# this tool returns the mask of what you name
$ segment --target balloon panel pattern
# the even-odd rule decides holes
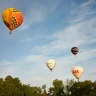
[[[21,11],[15,8],[8,8],[5,10],[4,11],[2,14],[2,17],[3,21],[7,27],[11,30],[13,30],[21,25],[24,19],[24,17]]]

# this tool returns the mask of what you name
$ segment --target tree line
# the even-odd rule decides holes
[[[96,81],[92,82],[91,80],[86,80],[82,82],[81,81],[77,82],[72,79],[72,80],[67,79],[65,83],[64,84],[62,80],[58,80],[58,79],[53,80],[52,85],[54,85],[47,90],[49,91],[46,91],[46,85],[42,85],[42,87],[34,86],[30,86],[30,84],[26,85],[27,84],[22,84],[19,79],[20,78],[13,78],[13,77],[9,75],[6,77],[4,78],[6,79],[0,78],[0,96],[96,96]]]

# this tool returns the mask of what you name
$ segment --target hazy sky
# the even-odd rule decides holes
[[[65,81],[67,78],[76,80],[76,78],[72,75],[71,70],[74,66],[80,66],[84,69],[84,73],[80,79],[82,81],[87,79],[88,80],[92,80],[92,81],[96,80],[96,0],[0,0],[0,12],[1,16],[0,21],[0,77],[4,78],[8,75],[10,75],[13,77],[18,77],[24,85],[25,84],[29,84],[33,86],[41,86],[45,83],[49,88],[52,84],[52,80],[59,79]],[[2,20],[2,12],[9,7],[13,7],[18,9],[22,11],[24,15],[24,21],[22,25],[16,29],[15,29],[11,35],[9,34],[9,30],[4,24]],[[56,65],[52,72],[50,72],[50,71],[46,65],[46,61],[49,59],[53,59],[56,61]],[[71,53],[71,48],[75,46],[79,48],[79,51],[76,57]]]

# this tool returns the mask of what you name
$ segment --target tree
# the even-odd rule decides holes
[[[71,91],[70,90],[73,85],[75,81],[73,79],[69,80],[67,77],[66,84],[64,85],[64,89],[66,96],[70,96],[71,95]]]
[[[60,96],[64,94],[64,87],[63,82],[64,81],[60,80],[57,79],[53,81],[53,87],[50,87],[49,92],[51,94],[54,96]]]
[[[53,80],[52,85],[53,83],[53,87],[50,87],[48,91],[48,93],[47,95],[46,89],[46,85],[42,85],[42,87],[32,86],[29,85],[31,84],[26,85],[21,83],[19,79],[20,78],[14,78],[9,75],[5,78],[5,80],[2,79],[4,78],[0,78],[0,96],[96,96],[96,81],[92,82],[91,80],[86,80],[82,82],[78,81],[80,82],[75,82],[77,81],[67,79],[67,82],[63,84],[63,81],[62,80],[58,80],[58,79]]]
[[[75,82],[73,86],[69,89],[71,89],[71,95],[74,96],[96,96],[96,95],[94,95],[93,89],[94,89],[92,85],[92,81],[88,80],[87,80],[83,82]]]
[[[0,78],[0,96],[3,96],[4,94],[4,88],[3,85],[4,87],[4,82],[3,78]]]
[[[90,96],[96,96],[96,82],[95,80],[92,84],[92,86],[91,91],[92,89],[91,93],[92,95]]]
[[[42,85],[42,87],[43,91],[42,96],[46,96],[47,94],[46,89],[46,85]]]

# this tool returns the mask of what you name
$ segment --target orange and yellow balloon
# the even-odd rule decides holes
[[[4,10],[2,14],[2,17],[3,21],[8,28],[9,28],[10,32],[10,34],[12,34],[12,30],[13,30],[18,27],[23,23],[24,19],[23,13],[19,10],[15,8],[8,8]]]

